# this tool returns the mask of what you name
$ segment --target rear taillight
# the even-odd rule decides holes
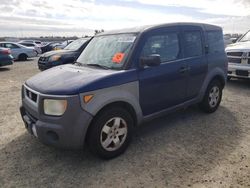
[[[8,54],[6,55],[11,54],[11,52],[8,48],[7,50],[4,50],[0,51],[1,54]]]

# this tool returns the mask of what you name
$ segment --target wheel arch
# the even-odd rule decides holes
[[[226,73],[221,69],[219,68],[215,68],[214,70],[210,71],[210,72],[206,77],[204,81],[203,85],[201,89],[199,99],[202,100],[209,85],[213,80],[219,80],[221,83],[224,89],[226,83],[227,77]]]
[[[19,54],[17,59],[20,59],[21,56],[25,56],[26,58],[30,57],[25,53],[23,52]]]
[[[136,112],[134,108],[130,103],[123,101],[115,101],[113,102],[112,102],[108,104],[107,104],[100,109],[95,115],[94,117],[98,116],[101,113],[105,110],[112,107],[121,107],[125,109],[125,110],[129,112],[132,117],[134,121],[134,125],[136,126],[138,122],[138,120]]]
[[[131,115],[134,121],[134,127],[136,127],[137,126],[139,121],[140,121],[137,116],[136,112],[134,108],[130,103],[124,101],[118,100],[120,101],[114,101],[105,105],[100,109],[99,110],[94,116],[89,125],[85,134],[85,139],[84,141],[85,143],[88,138],[89,134],[88,134],[94,121],[95,121],[95,118],[104,111],[109,108],[114,107],[121,107],[126,109]]]

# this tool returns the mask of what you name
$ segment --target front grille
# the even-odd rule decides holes
[[[241,57],[243,54],[243,52],[228,52],[227,54],[228,56],[232,56]]]
[[[241,58],[234,58],[228,57],[228,61],[231,63],[236,63],[240,64],[241,62]]]
[[[26,88],[26,93],[25,93],[27,97],[31,100],[36,103],[37,101],[37,94],[34,93]]]
[[[44,63],[48,61],[49,59],[49,57],[40,57],[38,61],[38,63]]]
[[[228,60],[230,63],[243,64],[250,64],[250,53],[246,52],[227,52]]]

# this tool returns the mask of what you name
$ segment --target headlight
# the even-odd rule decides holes
[[[62,57],[59,55],[54,55],[52,56],[51,56],[49,60],[52,61],[57,61]]]
[[[63,115],[66,110],[67,106],[67,101],[65,100],[60,100],[48,99],[44,99],[44,112],[46,115],[59,116]]]

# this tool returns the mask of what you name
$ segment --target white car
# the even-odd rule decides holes
[[[250,31],[249,31],[244,35],[235,43],[230,45],[226,48],[226,52],[228,57],[228,63],[229,61],[228,68],[228,79],[233,78],[231,77],[244,78],[250,78]]]
[[[20,43],[24,42],[25,43],[34,43],[38,45],[40,48],[42,46],[42,42],[37,40],[23,40],[21,41],[20,42]]]
[[[20,44],[27,47],[33,47],[36,51],[37,54],[42,54],[42,51],[40,46],[35,43],[25,42],[19,42],[19,44]]]
[[[37,54],[34,48],[32,47],[27,47],[17,43],[11,42],[0,42],[0,47],[2,47],[6,48],[11,49],[11,53],[14,58],[15,59],[24,61],[28,58],[36,57],[37,55]]]

